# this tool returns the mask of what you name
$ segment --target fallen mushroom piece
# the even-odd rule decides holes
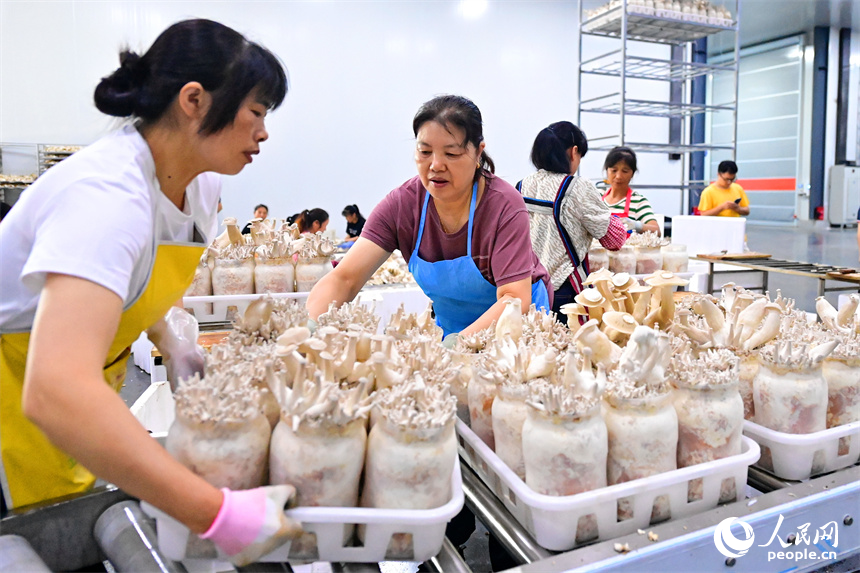
[[[625,543],[623,543],[625,544],[617,543],[618,542],[614,543],[614,550],[617,552],[622,553],[626,553],[630,551],[631,551],[629,544]]]

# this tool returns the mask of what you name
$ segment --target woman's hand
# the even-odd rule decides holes
[[[232,491],[227,488],[222,489],[224,500],[220,510],[210,528],[199,537],[212,540],[223,551],[227,554],[235,565],[244,566],[255,562],[290,539],[298,537],[302,532],[301,525],[285,515],[284,509],[290,501],[294,499],[296,491],[292,485],[275,485],[240,491]]]
[[[52,442],[96,475],[115,484],[131,495],[146,501],[175,517],[196,533],[202,533],[210,527],[222,504],[222,493],[176,461],[147,433],[115,391],[104,380],[103,367],[121,317],[123,301],[114,292],[87,280],[66,275],[49,274],[42,290],[30,339],[22,405],[24,414],[39,427]]]
[[[185,380],[191,377],[196,373],[203,377],[205,361],[205,352],[198,342],[199,327],[196,318],[182,308],[173,306],[163,318],[147,330],[148,337],[158,349],[162,356],[171,390],[175,391],[181,380]]]
[[[314,286],[307,299],[307,307],[310,319],[316,320],[320,315],[328,310],[329,305],[334,302],[336,306],[353,300],[360,290],[391,254],[369,240],[359,237],[355,244],[351,247],[344,258],[331,272],[326,275]]]
[[[505,302],[512,297],[520,300],[522,312],[527,312],[532,302],[532,287],[531,276],[523,279],[497,287],[497,301],[474,322],[459,334],[467,335],[472,334],[489,327],[492,323],[500,317],[505,307]]]

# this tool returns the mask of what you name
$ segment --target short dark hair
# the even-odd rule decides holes
[[[139,127],[146,127],[159,121],[166,113],[182,87],[192,81],[198,82],[212,94],[212,104],[202,123],[200,132],[205,135],[216,133],[232,123],[242,102],[254,89],[257,101],[273,111],[282,103],[288,88],[287,75],[282,63],[270,52],[258,44],[249,41],[233,29],[216,22],[204,19],[191,19],[174,24],[161,33],[146,53],[141,56],[127,49],[120,53],[120,67],[100,82],[95,91],[94,98],[96,107],[105,114],[120,117],[134,117]]]
[[[465,134],[464,146],[470,143],[477,148],[484,140],[482,130],[482,117],[479,108],[469,99],[461,96],[451,95],[440,95],[426,102],[420,107],[413,120],[413,132],[416,137],[422,125],[433,120],[450,132],[450,126],[452,125],[462,130]],[[477,182],[480,176],[494,173],[495,168],[494,163],[485,150],[481,155],[480,165],[475,172],[474,181]]]
[[[259,204],[255,206],[254,211],[258,210],[260,208],[264,208],[268,214],[269,209],[267,205],[263,204]]]
[[[539,132],[534,142],[531,153],[531,161],[536,168],[545,170],[550,172],[567,174],[570,170],[570,162],[566,151],[576,146],[581,156],[585,156],[588,150],[588,144],[584,133],[575,125],[568,121],[560,121],[550,125]]]
[[[361,214],[357,205],[353,204],[354,205],[348,205],[344,208],[342,212],[342,216],[353,215],[358,215],[359,219],[363,218]]]
[[[329,220],[329,214],[324,210],[320,208],[313,208],[315,209],[305,210],[301,213],[296,221],[300,232],[304,232],[310,229],[314,222],[318,222],[320,225]]]
[[[607,155],[604,164],[603,169],[606,170],[611,167],[622,161],[628,165],[634,173],[637,171],[637,158],[635,153],[631,148],[624,146],[617,146],[611,150]]]
[[[718,173],[727,173],[732,175],[736,175],[738,171],[738,166],[734,161],[730,160],[724,160],[719,163],[718,168]]]

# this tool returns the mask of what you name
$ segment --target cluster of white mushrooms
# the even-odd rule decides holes
[[[214,240],[204,253],[196,270],[193,282],[185,296],[232,295],[261,293],[308,292],[331,268],[331,259],[336,247],[333,242],[321,234],[300,234],[296,225],[282,224],[278,226],[274,220],[252,219],[249,235],[242,235],[235,217],[227,217],[224,221],[226,230]]]
[[[441,332],[428,313],[416,316],[398,309],[384,335],[377,335],[379,320],[373,309],[354,302],[321,314],[315,333],[308,329],[306,309],[293,301],[268,297],[252,303],[224,342],[212,347],[203,376],[181,381],[177,393],[177,418],[168,435],[168,448],[177,459],[218,487],[247,488],[266,484],[291,484],[296,488],[298,505],[345,507],[361,504],[370,507],[430,509],[444,504],[451,498],[451,478],[457,455],[454,428],[456,401],[448,386],[458,375],[452,352],[441,345]],[[294,540],[290,555],[312,555],[316,543],[311,535]],[[399,538],[389,553],[406,559],[412,551],[411,538]],[[414,491],[417,482],[422,484],[420,495]]]
[[[408,269],[407,263],[399,250],[395,250],[389,257],[374,273],[366,284],[375,286],[380,285],[403,284],[415,284],[414,278]]]

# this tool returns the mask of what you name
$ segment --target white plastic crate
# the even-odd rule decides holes
[[[304,563],[312,561],[372,563],[387,560],[386,552],[394,534],[411,534],[413,554],[404,558],[410,561],[423,562],[438,554],[441,549],[447,524],[463,508],[464,498],[459,464],[455,464],[451,480],[452,500],[439,508],[423,510],[324,507],[298,507],[285,512],[292,518],[301,522],[306,533],[313,533],[316,537],[316,550],[297,557],[290,555],[291,541],[261,558],[260,562],[292,562]],[[199,564],[200,558],[214,560],[211,552],[214,545],[191,534],[187,527],[143,501],[140,506],[155,519],[159,548],[167,558],[180,561],[190,558]],[[350,546],[352,530],[360,525],[365,526],[363,546]],[[216,560],[222,561],[227,558],[221,554]]]
[[[398,285],[366,286],[360,291],[356,300],[365,305],[375,305],[376,314],[380,316],[380,327],[384,329],[390,317],[402,304],[406,312],[422,313],[431,301],[416,284],[411,285]],[[252,294],[248,295],[232,295],[183,297],[183,306],[192,312],[199,323],[224,322],[231,321],[242,314],[250,303],[266,295],[262,294]],[[291,298],[303,303],[308,298],[309,292],[299,293],[274,293],[270,295],[275,298]]]
[[[791,434],[775,431],[748,420],[744,424],[744,434],[757,442],[761,446],[762,456],[757,465],[783,479],[796,480],[803,480],[819,474],[838,470],[855,464],[860,458],[860,421],[809,434]]]
[[[577,546],[577,531],[581,519],[590,519],[597,524],[597,540],[605,540],[629,534],[649,526],[655,499],[661,496],[667,497],[672,518],[685,517],[718,506],[723,480],[734,480],[735,490],[741,496],[745,490],[748,466],[758,460],[760,451],[758,445],[749,438],[743,437],[742,453],[738,455],[570,496],[558,497],[539,494],[526,485],[466,424],[458,420],[457,425],[461,455],[518,521],[535,539],[544,548],[555,551],[567,551]],[[618,501],[628,502],[633,511],[630,519],[618,520]],[[697,490],[701,482],[701,498],[688,503],[688,490],[691,481]]]
[[[242,315],[250,303],[267,295],[263,294],[248,294],[246,295],[220,295],[198,296],[187,296],[183,298],[183,306],[193,314],[199,323],[222,322],[233,320],[238,316]],[[309,296],[308,291],[298,293],[271,293],[272,298],[288,298],[304,300]]]

